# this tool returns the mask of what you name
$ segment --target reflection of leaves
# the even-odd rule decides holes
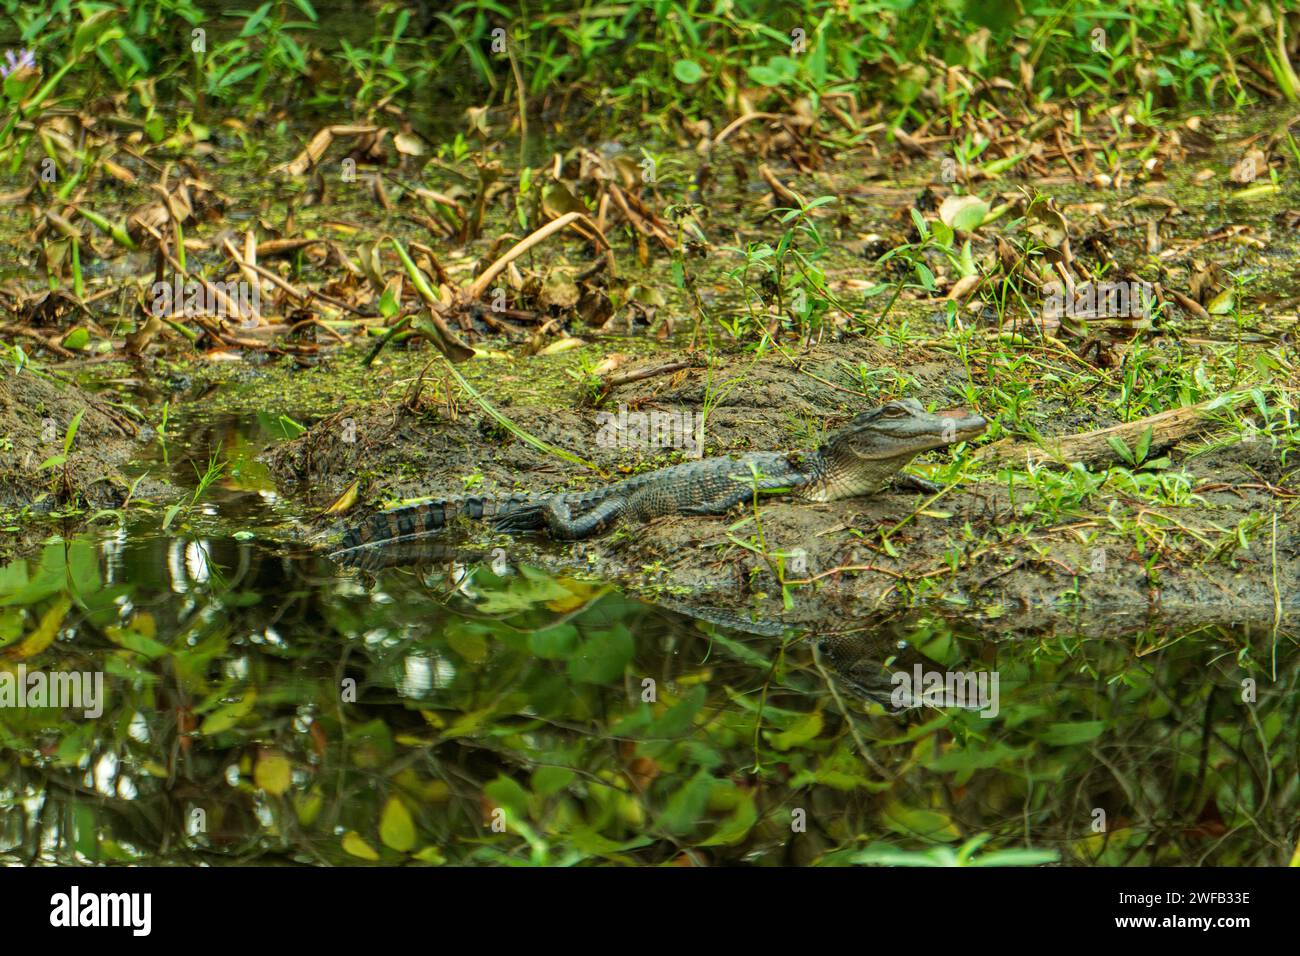
[[[465,713],[455,720],[445,731],[443,736],[448,738],[476,735],[487,719],[495,713],[495,707],[490,706],[482,709]]]
[[[607,589],[588,583],[569,578],[562,578],[558,581],[566,591],[565,596],[545,602],[547,609],[560,612],[570,612],[579,608]]]
[[[478,612],[485,614],[503,614],[521,611],[536,607],[550,601],[571,597],[571,592],[544,573],[526,566],[521,569],[521,575],[511,581],[509,586],[504,590],[488,592],[477,605]]]
[[[254,783],[269,794],[279,796],[288,790],[292,781],[292,767],[290,761],[284,754],[277,751],[263,750],[259,755],[254,772]]]
[[[699,770],[694,777],[672,795],[667,802],[660,819],[663,826],[670,832],[677,835],[685,835],[698,825],[707,807],[714,783],[713,779],[706,770]]]
[[[440,848],[431,845],[422,849],[414,854],[415,859],[434,865],[441,865],[446,863],[446,859]]]
[[[448,645],[462,657],[470,663],[480,663],[487,659],[488,653],[487,639],[480,630],[461,627],[453,627],[448,629],[447,638]]]
[[[543,797],[553,795],[568,786],[576,776],[574,772],[566,767],[544,766],[534,771],[530,780],[530,786],[535,793]]]
[[[909,837],[915,837],[931,841],[951,841],[959,839],[961,834],[952,820],[948,815],[934,810],[914,808],[895,802],[887,807],[883,814],[884,823],[894,831]]]
[[[529,637],[529,649],[536,657],[546,660],[560,660],[568,658],[578,642],[578,631],[572,624],[562,623],[556,626],[532,632]]]
[[[963,746],[955,747],[934,755],[923,761],[924,766],[933,771],[944,773],[955,772],[954,784],[962,785],[969,781],[974,772],[999,766],[1017,766],[1030,752],[1028,748],[1012,748],[1001,742],[983,743],[973,736],[967,738]]]
[[[206,736],[220,733],[233,727],[244,717],[248,715],[252,710],[257,698],[257,692],[255,688],[250,687],[245,692],[243,697],[239,700],[222,705],[208,715],[204,720],[199,731]]]
[[[65,597],[58,600],[43,614],[40,622],[30,635],[8,652],[11,656],[21,659],[29,658],[43,651],[53,643],[66,616],[71,607],[71,600]]]
[[[820,712],[813,712],[804,716],[793,724],[785,731],[778,733],[765,732],[765,735],[776,750],[785,751],[801,746],[811,741],[821,734],[823,722]]]
[[[94,548],[88,540],[79,539],[71,542],[55,541],[45,547],[34,570],[25,560],[15,561],[0,570],[0,606],[34,604],[52,595],[69,590],[77,600],[102,588],[102,580]]]
[[[379,861],[380,855],[355,831],[350,831],[342,838],[342,848],[349,854],[355,857],[369,861]]]
[[[1090,741],[1101,735],[1105,731],[1105,721],[1088,721],[1084,722],[1050,724],[1038,737],[1044,743],[1062,746],[1076,745]]]
[[[1030,775],[1063,783],[1032,794],[1033,843],[1051,842],[1069,862],[1121,862],[1139,837],[1136,826],[1110,842],[1076,839],[1064,794],[1095,778],[1094,740],[1124,744],[1123,772],[1140,781],[1138,815],[1151,818],[1197,781],[1195,760],[1168,779],[1140,776],[1156,747],[1176,747],[1188,703],[1204,699],[1206,651],[1185,640],[1133,665],[1131,649],[1112,642],[999,650],[1004,719],[991,724],[966,711],[891,717],[853,703],[845,721],[812,671],[809,646],[686,626],[661,640],[661,619],[627,597],[533,572],[502,578],[475,572],[478,593],[506,608],[505,621],[457,610],[413,575],[385,576],[386,602],[299,566],[260,542],[242,550],[252,559],[232,591],[195,581],[174,593],[166,564],[143,538],[121,552],[117,584],[100,584],[93,547],[62,541],[35,557],[0,567],[0,638],[13,651],[57,601],[71,603],[56,640],[43,652],[50,668],[91,661],[110,680],[106,718],[94,723],[47,709],[5,712],[0,745],[42,757],[22,769],[44,782],[60,838],[50,856],[108,861],[151,853],[147,840],[172,781],[205,807],[222,832],[263,856],[285,852],[333,863],[666,863],[688,846],[707,847],[713,862],[779,862],[783,850],[767,836],[795,806],[811,808],[823,838],[808,852],[821,864],[1038,865],[1055,855],[1023,848],[1025,801],[1004,796]],[[1270,753],[1293,754],[1295,730],[1277,696],[1261,699],[1259,735],[1216,712],[1204,786],[1220,818],[1197,826],[1276,828],[1288,808],[1277,798],[1260,814],[1260,794],[1228,773],[1245,759],[1265,777]],[[65,788],[107,751],[135,768],[136,799],[77,800]],[[966,667],[974,645],[965,634],[929,615],[892,633],[952,668]],[[411,653],[430,661],[432,680],[417,702],[396,691]],[[1259,861],[1277,856],[1235,836],[1215,844],[1214,862]],[[947,788],[962,793],[963,831],[986,833],[987,847],[959,838],[937,795]],[[338,713],[339,648],[362,693]],[[859,753],[847,720],[857,724],[885,770],[872,769]],[[1196,835],[1174,831],[1166,859],[1188,859]],[[1065,670],[1115,676],[1115,683],[1063,682]],[[640,680],[650,674],[658,681],[657,702],[639,701]],[[483,832],[495,809],[505,812],[508,833]],[[221,768],[238,768],[240,786],[222,785]],[[891,845],[860,840],[883,832]],[[1113,783],[1095,798],[1117,798]],[[178,733],[185,754],[173,758]]]
[[[668,708],[666,712],[649,724],[643,735],[650,738],[670,739],[684,735],[692,728],[695,716],[704,705],[707,699],[707,687],[699,686],[694,688],[683,698]]]
[[[391,731],[382,719],[377,718],[363,725],[348,729],[348,739],[353,762],[359,767],[381,767],[391,760],[396,752]]]
[[[648,836],[641,836],[625,841],[616,841],[603,836],[593,827],[581,827],[567,834],[568,841],[579,851],[594,856],[614,858],[616,854],[652,844],[654,839]],[[620,858],[620,862],[626,862]]]
[[[635,652],[635,642],[629,630],[620,624],[610,628],[591,632],[578,646],[568,663],[568,673],[573,680],[584,683],[602,684],[620,678]]]
[[[381,816],[379,832],[382,842],[390,848],[405,853],[412,849],[417,841],[415,827],[410,813],[398,797],[392,795],[386,803]]]
[[[153,639],[156,629],[152,615],[145,613],[137,613],[128,627],[110,625],[104,629],[105,633],[113,642],[126,649],[140,654],[150,660],[168,655],[170,648]]]
[[[847,857],[848,863],[893,866],[946,867],[1036,866],[1056,862],[1059,858],[1058,852],[1023,848],[1013,848],[976,855],[976,851],[991,837],[986,834],[972,838],[956,849],[945,846],[935,847],[922,851],[913,851],[882,844],[876,844]]]
[[[753,794],[728,783],[726,789],[720,794],[714,792],[714,803],[735,803],[735,808],[731,816],[719,826],[712,836],[700,842],[699,846],[714,846],[734,844],[743,840],[758,821],[758,809]]]
[[[20,609],[11,608],[0,611],[0,646],[8,644],[20,637],[23,630],[24,614]]]
[[[528,794],[519,783],[509,777],[499,776],[484,787],[484,795],[494,808],[504,808],[508,820],[524,820],[528,814]]]

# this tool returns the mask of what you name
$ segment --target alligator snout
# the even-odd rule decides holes
[[[950,444],[971,439],[983,433],[987,428],[989,423],[987,419],[977,414],[957,414],[958,409],[953,412],[942,416],[943,430],[942,436],[946,443]]]

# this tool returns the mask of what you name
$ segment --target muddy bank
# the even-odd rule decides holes
[[[1199,441],[1164,449],[1171,466],[1159,474],[1101,467],[1079,472],[997,470],[978,461],[971,446],[924,456],[915,465],[948,488],[937,500],[904,491],[816,506],[777,500],[729,516],[664,519],[577,544],[515,539],[498,541],[511,559],[536,561],[553,568],[578,568],[644,593],[713,594],[714,604],[733,607],[781,590],[781,578],[794,594],[849,601],[857,610],[938,601],[992,616],[1015,608],[1221,611],[1267,617],[1295,603],[1300,589],[1300,521],[1286,509],[1290,469],[1269,441],[1262,439],[1213,449]],[[731,356],[708,368],[691,368],[627,385],[607,400],[601,411],[700,413],[708,406],[704,453],[809,448],[856,413],[895,393],[898,380],[909,383],[905,393],[937,408],[958,406],[971,374],[942,351],[910,348],[904,364],[895,350],[859,342],[819,345],[794,362],[779,354]],[[585,487],[605,480],[589,470],[535,450],[478,411],[422,398],[406,403],[350,406],[275,451],[269,465],[283,489],[324,505],[357,480],[360,504],[346,515],[350,523],[389,500],[437,494],[518,490],[538,492]],[[685,460],[682,450],[609,447],[600,440],[600,414],[570,405],[560,409],[502,404],[501,411],[536,436],[587,459],[613,476]],[[1061,413],[1046,408],[1040,430],[1046,436],[1113,424],[1098,402]],[[863,370],[890,370],[885,386],[864,395]],[[480,546],[491,539],[480,528],[460,532]],[[1002,436],[997,423],[977,445]],[[321,523],[318,530],[337,532],[343,523]]]
[[[0,508],[15,509],[26,507],[38,512],[81,503],[94,507],[115,507],[123,501],[130,487],[120,470],[139,450],[139,429],[133,422],[76,385],[26,370],[0,378],[0,435],[4,436],[4,455],[0,459]]]
[[[18,372],[8,369],[0,378],[0,511],[6,519],[0,531],[0,555],[22,550],[47,536],[52,529],[48,519],[56,516],[76,522],[98,509],[119,508],[127,499],[133,485],[127,466],[141,455],[143,445],[139,425],[77,385],[27,369]],[[147,477],[136,486],[136,496],[166,496],[165,486]]]

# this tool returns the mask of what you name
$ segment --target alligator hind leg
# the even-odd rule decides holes
[[[591,510],[578,517],[573,517],[569,505],[562,497],[558,496],[545,502],[543,510],[547,526],[554,538],[571,540],[586,538],[603,532],[616,523],[622,516],[627,506],[626,500],[620,496],[608,498]]]

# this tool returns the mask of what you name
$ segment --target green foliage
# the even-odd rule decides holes
[[[268,94],[286,104],[296,97],[321,105],[349,102],[363,113],[386,101],[417,103],[431,93],[481,100],[509,94],[517,67],[532,98],[560,87],[585,88],[600,105],[628,116],[676,108],[695,115],[734,117],[742,111],[741,96],[754,109],[777,108],[804,97],[818,115],[827,101],[847,93],[890,104],[895,120],[920,119],[922,102],[932,102],[951,118],[970,105],[969,88],[946,89],[939,64],[957,66],[980,78],[1018,76],[1022,62],[1032,67],[1034,89],[1039,95],[1138,97],[1151,109],[1159,98],[1236,103],[1251,95],[1236,79],[1235,57],[1247,55],[1267,62],[1284,94],[1291,95],[1294,74],[1264,21],[1215,4],[1196,5],[1191,42],[1186,41],[1187,8],[1171,0],[1155,3],[1080,0],[1019,14],[1011,4],[921,2],[917,0],[794,0],[734,0],[722,6],[698,0],[637,0],[613,6],[575,6],[561,0],[538,0],[524,8],[491,2],[461,2],[420,24],[405,4],[386,3],[324,51],[337,67],[305,84],[315,53],[319,15],[307,0],[270,0],[250,9],[207,8],[189,0],[128,0],[111,7],[85,0],[61,0],[39,5],[6,0],[4,6],[49,77],[69,70],[128,92],[147,79],[161,98],[177,92],[196,106],[207,101],[262,106]]]

